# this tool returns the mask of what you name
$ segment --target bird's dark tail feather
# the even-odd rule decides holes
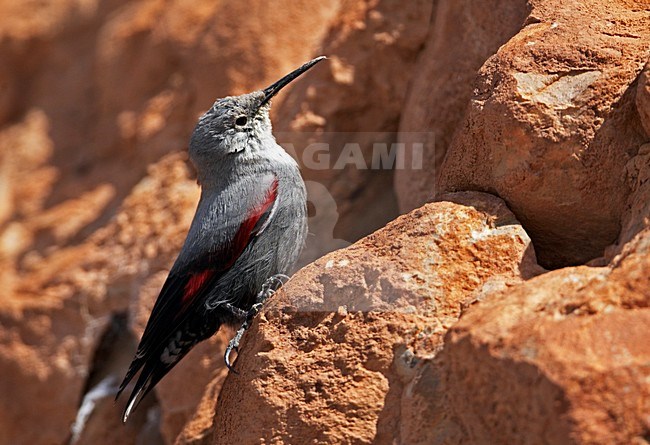
[[[126,422],[130,414],[135,410],[142,400],[170,369],[171,368],[158,361],[155,361],[146,363],[140,375],[130,396],[123,414],[123,422]],[[124,389],[122,386],[119,390],[118,395]],[[125,387],[129,382],[125,379],[126,383],[123,383]]]
[[[124,378],[119,387],[115,397],[116,402],[126,387],[137,373],[144,364],[143,360],[137,358],[137,355],[130,365],[128,370]]]

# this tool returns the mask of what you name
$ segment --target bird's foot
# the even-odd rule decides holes
[[[239,345],[244,332],[248,329],[249,325],[249,321],[247,319],[238,330],[233,338],[230,340],[225,352],[224,359],[226,365],[228,369],[238,375],[238,373],[233,367],[230,361],[230,356],[233,350],[236,352],[239,352]]]
[[[228,311],[236,318],[240,320],[244,321],[247,319],[248,315],[248,311],[246,311],[238,307],[237,307],[230,303],[221,303],[220,306],[224,308]]]
[[[256,298],[256,303],[253,308],[260,304],[262,304],[276,292],[285,282],[289,280],[289,276],[282,274],[277,274],[268,278],[263,285],[261,290],[258,294]],[[253,318],[261,308],[261,305],[253,315]]]
[[[233,350],[239,353],[239,344],[245,332],[254,318],[260,312],[265,302],[290,278],[286,275],[282,274],[278,274],[271,277],[266,280],[256,298],[256,302],[248,311],[244,311],[227,303],[227,308],[234,314],[238,316],[243,315],[244,321],[241,326],[237,331],[234,337],[231,339],[225,352],[224,359],[227,368],[237,374],[230,361],[230,356]]]

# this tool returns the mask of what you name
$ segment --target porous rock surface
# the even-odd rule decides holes
[[[259,320],[253,325],[236,364],[239,374],[227,376],[217,404],[214,431],[214,443],[229,443],[237,440],[254,444],[262,437],[265,443],[291,443],[297,438],[302,443],[395,443],[405,443],[401,436],[410,434],[408,416],[403,418],[401,413],[413,408],[414,399],[407,389],[420,361],[433,355],[441,348],[445,331],[458,320],[463,305],[482,297],[483,292],[509,287],[539,272],[529,238],[501,200],[490,195],[477,193],[461,193],[447,196],[446,201],[429,204],[401,217],[350,247],[327,255],[297,273],[277,295]]]
[[[504,2],[354,0],[308,1],[60,0],[48,2],[0,0],[0,325],[0,444],[116,444],[327,443],[490,444],[495,443],[650,444],[648,345],[650,188],[650,10],[646,0],[584,1],[535,0]],[[223,331],[196,348],[162,381],[125,426],[120,420],[124,399],[113,403],[115,387],[128,365],[150,309],[190,223],[200,193],[183,152],[197,118],[217,97],[262,88],[309,58],[323,53],[330,57],[275,100],[272,117],[279,139],[302,165],[311,200],[311,233],[300,265],[308,264],[269,303],[245,338],[235,374],[227,374],[220,358],[231,332]],[[412,151],[397,170],[372,169],[375,143],[424,143],[423,165],[412,169]],[[328,143],[330,163],[315,169],[305,151],[310,142]],[[341,162],[346,141],[360,148]],[[319,259],[322,254],[362,239],[358,243]]]
[[[502,292],[468,311],[451,330],[439,359],[443,365],[438,374],[446,402],[445,410],[453,423],[462,426],[463,443],[473,443],[636,444],[646,444],[650,436],[650,333],[650,231],[645,230],[626,247],[626,251],[607,267],[575,267],[554,271]]]
[[[616,241],[631,191],[625,166],[641,152],[642,145],[648,141],[647,129],[640,122],[648,116],[637,101],[639,75],[650,56],[650,34],[648,4],[643,1],[600,1],[570,4],[559,1],[529,1],[531,11],[520,30],[483,64],[478,73],[466,117],[458,127],[439,173],[437,191],[476,189],[496,193],[505,200],[533,238],[541,265],[552,267],[580,264],[602,256],[606,247]]]
[[[220,359],[224,333],[192,352],[194,357],[158,388],[159,402],[154,396],[119,434],[116,430],[123,401],[113,406],[111,394],[105,394],[78,438],[71,431],[84,397],[106,378],[119,379],[124,373],[145,317],[183,240],[198,198],[198,190],[184,156],[160,159],[169,153],[183,151],[197,118],[218,97],[263,87],[312,56],[340,2],[293,2],[271,5],[263,1],[238,3],[207,1],[106,1],[58,0],[49,3],[0,1],[0,279],[4,291],[0,309],[0,443],[15,444],[97,443],[100,438],[108,443],[164,440],[171,444],[187,420],[191,418],[207,384],[222,372]],[[115,317],[127,314],[131,336],[117,336],[119,344],[105,349],[100,347]],[[301,38],[300,45],[292,45],[293,36],[276,32],[288,22]],[[122,354],[107,353],[121,348]]]
[[[147,291],[148,277],[168,268],[188,226],[198,195],[198,188],[188,177],[188,167],[180,156],[173,155],[150,169],[150,175],[136,186],[118,214],[108,225],[97,231],[81,244],[62,247],[40,255],[34,250],[24,258],[0,310],[2,325],[0,332],[0,360],[2,395],[0,402],[0,440],[4,443],[64,443],[71,434],[70,429],[85,391],[93,387],[108,375],[121,373],[131,357],[118,361],[119,354],[103,362],[103,368],[93,369],[93,362],[100,359],[95,354],[114,314],[126,311],[131,298],[140,295],[154,295]],[[61,204],[87,210],[89,206],[81,197],[79,202]],[[15,222],[16,230],[27,230],[38,218],[31,218],[25,223],[27,229]],[[75,212],[64,212],[70,225],[75,225]],[[133,345],[128,342],[121,345],[127,355],[133,352]],[[56,208],[41,214],[43,218],[60,210]],[[12,266],[11,258],[4,258],[7,268]]]

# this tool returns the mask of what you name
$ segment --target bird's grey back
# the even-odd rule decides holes
[[[262,186],[270,183],[269,177],[277,178],[277,197],[263,236],[256,237],[232,266],[218,282],[206,303],[210,307],[215,307],[219,302],[226,301],[239,305],[247,306],[238,299],[254,297],[268,277],[278,274],[290,274],[303,247],[307,232],[306,191],[297,163],[273,140],[265,142],[263,151],[243,162],[225,166],[221,174],[212,177],[217,178],[213,183],[203,184],[201,200],[185,243],[197,246],[219,246],[233,238],[246,214],[241,214],[258,204]],[[184,263],[193,261],[191,254],[199,249],[184,248],[177,262],[180,268]]]

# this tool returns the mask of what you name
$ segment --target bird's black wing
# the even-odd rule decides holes
[[[179,351],[174,360],[163,361],[161,356],[170,342],[172,336],[177,334],[187,317],[204,304],[205,299],[221,276],[232,266],[250,243],[267,225],[277,199],[278,179],[272,174],[259,179],[258,185],[261,192],[257,199],[253,199],[245,217],[231,236],[219,245],[213,246],[179,266],[177,261],[165,282],[156,301],[134,358],[118,390],[117,398],[140,369],[144,368],[131,395],[125,411],[124,421],[140,401],[153,387],[189,350]]]

